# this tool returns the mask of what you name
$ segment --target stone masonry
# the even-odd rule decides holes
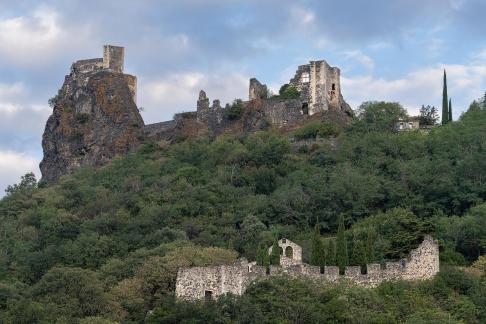
[[[340,275],[338,266],[325,266],[322,274],[320,267],[306,264],[302,262],[302,250],[300,246],[286,239],[280,239],[279,244],[281,255],[280,266],[272,266],[268,269],[262,266],[257,266],[254,262],[250,263],[244,259],[237,260],[236,264],[206,267],[181,268],[178,272],[176,284],[176,298],[191,300],[206,298],[216,298],[227,293],[242,295],[251,283],[276,275],[287,275],[291,277],[307,278],[315,280],[321,280],[333,283],[340,281],[348,281],[366,287],[376,287],[380,282],[398,280],[424,280],[433,278],[439,271],[439,250],[437,242],[431,236],[425,236],[423,242],[411,252],[408,258],[395,262],[386,262],[383,269],[380,264],[368,264],[366,274],[362,274],[359,266],[352,266],[346,267],[344,275]]]

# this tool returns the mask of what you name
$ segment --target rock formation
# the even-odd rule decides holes
[[[70,74],[66,76],[63,86],[54,101],[53,113],[48,119],[43,136],[42,144],[44,152],[44,157],[40,165],[43,180],[49,183],[57,182],[61,176],[72,172],[80,166],[100,166],[106,163],[118,155],[125,154],[137,148],[143,139],[144,131],[144,123],[135,102],[136,92],[136,77],[129,75],[123,74],[123,48],[110,46],[105,46],[104,59],[98,59],[78,61],[72,65]]]

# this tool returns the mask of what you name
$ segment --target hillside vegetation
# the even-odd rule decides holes
[[[19,184],[9,188],[0,203],[0,322],[11,323],[230,323],[319,323],[330,322],[375,323],[486,323],[486,287],[484,279],[486,240],[486,107],[478,103],[458,121],[423,132],[394,133],[393,122],[404,110],[396,103],[366,103],[349,129],[341,129],[328,123],[305,125],[289,134],[277,130],[237,136],[225,135],[215,139],[193,138],[171,146],[148,142],[135,153],[119,159],[99,170],[84,168],[53,186],[47,186],[26,175]],[[213,302],[177,302],[173,299],[177,267],[230,263],[242,256],[255,261],[260,246],[270,245],[276,236],[288,238],[304,246],[304,261],[309,261],[314,228],[324,243],[332,241],[338,227],[338,219],[344,220],[350,265],[402,258],[429,233],[439,240],[441,248],[441,272],[433,281],[418,283],[386,283],[373,290],[346,285],[318,285],[305,281],[276,278],[253,285],[243,297],[229,296]],[[330,256],[327,265],[337,261]]]

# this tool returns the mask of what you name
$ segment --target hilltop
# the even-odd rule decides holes
[[[390,103],[367,103],[350,126],[342,127],[325,121],[311,120],[291,130],[279,129],[240,134],[225,134],[214,137],[196,136],[171,145],[160,141],[147,142],[125,156],[116,158],[103,168],[83,167],[53,185],[39,184],[29,177],[10,189],[6,197],[0,201],[1,250],[0,277],[0,319],[5,322],[79,322],[83,323],[140,322],[269,322],[277,320],[292,322],[346,321],[351,322],[483,322],[486,318],[485,308],[484,257],[478,259],[485,251],[486,188],[484,159],[486,112],[483,104],[477,104],[458,121],[427,131],[395,132],[394,121],[398,115],[381,118],[382,111],[403,113],[403,107]],[[402,258],[418,245],[425,234],[431,234],[440,244],[441,271],[433,280],[421,283],[385,283],[372,290],[347,285],[327,286],[304,281],[279,278],[254,284],[242,297],[227,297],[214,302],[175,302],[174,295],[176,270],[180,267],[227,264],[242,256],[255,261],[260,244],[269,246],[276,236],[290,238],[311,252],[315,226],[324,245],[335,239],[340,214],[344,223],[350,265],[360,265],[369,261],[380,262]],[[337,262],[330,253],[326,264]],[[308,263],[311,256],[304,252],[303,259]],[[371,247],[371,252],[364,252],[363,247]]]

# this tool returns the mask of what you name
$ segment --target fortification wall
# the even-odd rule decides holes
[[[211,297],[217,297],[226,293],[230,293],[239,295],[243,294],[252,282],[274,276],[286,275],[292,277],[326,281],[333,283],[341,281],[348,281],[366,287],[375,287],[382,282],[396,280],[423,280],[433,278],[439,271],[439,256],[438,243],[427,235],[419,247],[411,252],[409,258],[395,262],[386,262],[383,270],[380,264],[367,264],[366,274],[362,274],[360,266],[346,266],[344,275],[340,275],[338,266],[325,266],[322,273],[320,267],[296,262],[296,260],[281,263],[281,266],[271,266],[267,269],[261,266],[250,264],[245,260],[228,266],[185,268],[179,270],[176,287],[176,297],[186,299],[199,299],[205,297],[205,292],[211,292]],[[289,241],[289,245],[296,244]]]

